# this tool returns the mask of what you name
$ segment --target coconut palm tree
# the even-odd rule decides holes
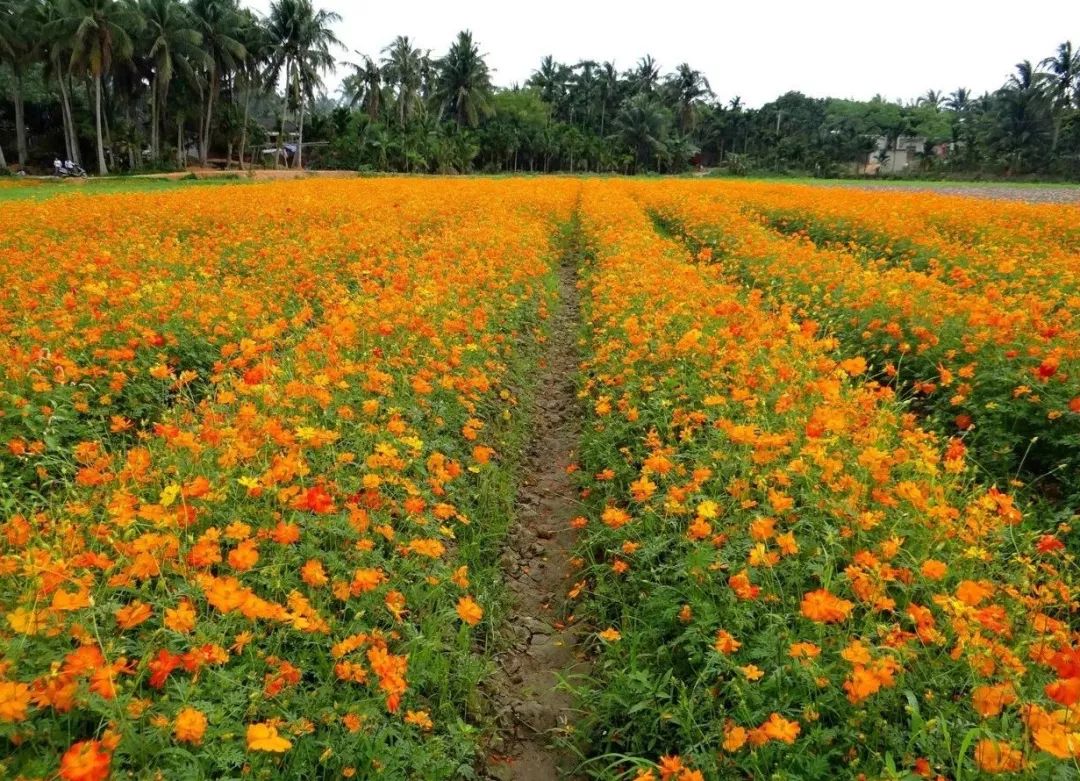
[[[66,0],[43,0],[39,7],[41,22],[41,41],[46,82],[55,81],[58,87],[65,144],[66,158],[80,164],[81,156],[71,100],[72,90],[70,64],[72,51],[71,42],[74,36],[73,21],[68,15]]]
[[[443,114],[451,117],[460,126],[476,127],[481,117],[490,115],[492,110],[490,101],[492,92],[489,69],[469,31],[461,31],[445,57],[438,61],[438,74],[434,94]]]
[[[360,103],[371,121],[377,119],[382,105],[382,73],[377,61],[361,52],[357,51],[361,58],[361,63],[345,63],[354,71],[342,81],[342,93],[351,108]]]
[[[626,74],[632,85],[633,91],[638,94],[653,95],[660,80],[660,66],[651,55],[647,54],[640,58],[635,68]]]
[[[382,70],[386,82],[393,90],[393,109],[399,125],[404,128],[410,119],[422,111],[421,89],[423,78],[423,54],[420,49],[414,47],[407,36],[398,36],[390,45],[383,50]]]
[[[1065,114],[1073,104],[1074,96],[1080,97],[1080,51],[1074,51],[1070,40],[1059,45],[1055,56],[1044,59],[1039,65],[1047,70],[1045,88],[1051,104],[1054,115],[1054,125],[1051,146],[1052,151],[1057,149],[1062,124]]]
[[[946,103],[946,98],[943,93],[936,90],[930,89],[916,100],[917,105],[930,107],[936,110],[940,109]]]
[[[245,55],[237,70],[237,87],[243,94],[244,107],[239,148],[239,168],[244,169],[249,126],[251,101],[254,92],[262,88],[262,72],[272,56],[272,42],[266,28],[252,10],[244,8],[241,12],[241,17],[238,29],[238,39],[244,47]]]
[[[161,155],[161,131],[164,120],[163,112],[167,102],[169,88],[176,74],[194,84],[197,69],[210,67],[209,56],[201,49],[202,36],[196,29],[186,7],[176,0],[139,0],[139,10],[145,22],[142,48],[153,72],[151,83],[150,147],[153,159],[158,160]]]
[[[961,113],[969,108],[971,101],[971,93],[967,88],[959,87],[947,97],[944,104],[946,108],[957,113]]]
[[[566,102],[568,86],[572,76],[572,71],[566,65],[559,63],[549,54],[542,58],[539,68],[528,79],[525,85],[537,88],[541,99],[550,105],[556,114],[560,113]]]
[[[12,71],[13,79],[12,99],[14,107],[18,164],[24,167],[28,161],[28,154],[24,102],[24,79],[27,71],[37,60],[42,41],[41,19],[37,5],[29,2],[14,2],[7,0],[0,2],[0,63],[6,62]]]
[[[615,137],[634,152],[633,168],[636,173],[640,166],[648,164],[664,152],[670,117],[667,111],[652,97],[644,93],[632,97],[624,103],[615,119]]]
[[[115,60],[129,60],[133,51],[132,39],[128,31],[137,28],[138,23],[131,13],[131,6],[117,0],[69,0],[65,5],[66,20],[74,30],[71,46],[70,68],[72,72],[88,75],[94,89],[94,111],[99,174],[104,175],[108,173],[105,157],[102,117],[102,93],[104,76],[109,73]]]
[[[619,91],[619,75],[613,62],[607,61],[601,64],[597,81],[597,94],[600,105],[600,125],[599,129],[600,137],[604,136],[606,117],[611,106],[616,102]]]
[[[199,151],[201,164],[205,166],[208,162],[214,107],[220,92],[222,81],[237,69],[245,56],[244,47],[237,38],[241,18],[237,0],[190,0],[189,9],[196,29],[201,36],[206,65],[205,70],[204,102],[201,107],[202,117],[199,135]]]
[[[685,135],[692,131],[696,121],[696,114],[695,110],[704,98],[714,96],[708,81],[700,71],[691,68],[688,63],[683,63],[677,66],[676,71],[668,77],[667,86],[674,99],[675,109],[680,131]]]
[[[303,167],[303,138],[305,109],[306,101],[313,101],[315,88],[322,85],[321,75],[328,71],[333,72],[336,66],[335,60],[330,47],[340,47],[341,43],[331,29],[331,25],[340,21],[341,17],[337,13],[321,9],[316,11],[308,0],[303,0],[304,16],[300,28],[299,55],[296,62],[296,92],[299,110],[299,131],[296,161],[296,167]]]

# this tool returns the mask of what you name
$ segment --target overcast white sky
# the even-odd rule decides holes
[[[1052,54],[1058,43],[1070,38],[1080,47],[1080,0],[1049,0],[1027,3],[999,0],[945,0],[941,2],[830,0],[684,0],[680,1],[542,0],[526,3],[498,0],[363,2],[356,0],[315,0],[317,6],[337,11],[343,18],[336,31],[349,50],[338,58],[349,60],[354,49],[376,56],[397,34],[409,35],[420,47],[442,55],[460,29],[471,29],[494,72],[494,83],[504,86],[525,81],[546,53],[570,64],[584,58],[613,61],[623,71],[649,52],[666,72],[684,60],[705,73],[718,96],[726,100],[738,94],[747,105],[757,106],[792,88],[814,96],[870,98],[877,92],[894,99],[911,99],[931,88],[947,92],[963,85],[978,93],[1000,87],[1016,62],[1026,58],[1036,62]],[[248,0],[248,5],[265,14],[271,0]],[[326,80],[334,91],[344,70]]]

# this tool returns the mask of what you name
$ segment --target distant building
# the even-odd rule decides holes
[[[855,172],[862,175],[900,174],[918,169],[923,166],[928,158],[942,159],[947,156],[950,144],[942,143],[927,147],[928,141],[924,136],[898,136],[894,145],[890,143],[890,139],[885,136],[877,136],[874,149],[868,153],[865,159],[854,164]]]

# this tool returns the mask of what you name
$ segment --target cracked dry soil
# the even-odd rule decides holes
[[[495,658],[499,668],[490,687],[501,736],[491,748],[487,770],[488,778],[504,781],[550,781],[566,777],[575,763],[573,756],[554,745],[556,737],[570,733],[574,719],[572,694],[559,688],[559,679],[570,679],[588,669],[578,642],[580,628],[562,623],[563,598],[567,590],[573,535],[569,522],[578,513],[577,494],[567,467],[573,463],[581,425],[574,378],[578,368],[577,338],[579,318],[579,299],[576,284],[576,255],[566,252],[559,267],[559,295],[543,354],[537,387],[533,437],[528,448],[517,499],[517,518],[502,554],[502,567],[513,605],[506,622],[508,648]]]

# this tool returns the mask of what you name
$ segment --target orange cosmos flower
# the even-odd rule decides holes
[[[174,608],[165,610],[164,626],[173,631],[183,634],[190,633],[195,628],[197,620],[197,615],[193,605],[190,601],[184,599]]]
[[[9,723],[23,721],[26,717],[26,712],[30,702],[30,688],[27,684],[9,681],[0,681],[0,722]]]
[[[724,731],[724,738],[722,746],[726,752],[736,752],[746,744],[748,737],[748,731],[744,728],[735,724],[730,720],[725,724]]]
[[[1008,705],[1016,702],[1016,695],[1012,685],[1007,683],[992,686],[984,685],[976,687],[972,693],[973,706],[977,713],[984,718],[996,716]]]
[[[320,587],[326,584],[328,580],[323,564],[317,559],[309,559],[301,568],[301,579],[308,585],[314,588]]]
[[[470,626],[478,624],[483,616],[483,609],[470,596],[464,596],[459,599],[456,607],[456,611],[461,620]]]
[[[406,711],[405,722],[418,727],[425,731],[430,731],[435,726],[427,711],[422,710],[420,711]]]
[[[174,737],[179,741],[199,745],[201,742],[207,726],[206,716],[200,710],[190,707],[185,707],[177,713],[174,729]]]
[[[835,596],[823,588],[804,595],[800,608],[802,615],[811,620],[822,623],[838,623],[846,620],[854,607],[852,602]]]
[[[100,740],[88,740],[75,743],[65,752],[61,759],[59,773],[59,777],[65,781],[104,781],[110,774],[111,755]]]
[[[149,619],[152,614],[152,610],[150,606],[143,602],[136,600],[128,605],[117,610],[115,614],[117,623],[121,629],[125,630],[134,628]]]
[[[631,518],[627,512],[615,507],[607,507],[603,512],[601,518],[603,523],[613,529],[618,529],[627,524]]]
[[[246,733],[247,747],[249,751],[255,751],[277,753],[285,752],[293,746],[290,740],[280,736],[275,725],[269,722],[248,725]]]
[[[989,773],[1016,772],[1023,768],[1023,755],[1021,751],[1014,748],[1007,742],[984,739],[979,741],[975,748],[974,757],[980,769]]]
[[[761,728],[770,739],[790,744],[794,743],[801,730],[800,724],[798,722],[785,719],[776,713],[772,713]]]

